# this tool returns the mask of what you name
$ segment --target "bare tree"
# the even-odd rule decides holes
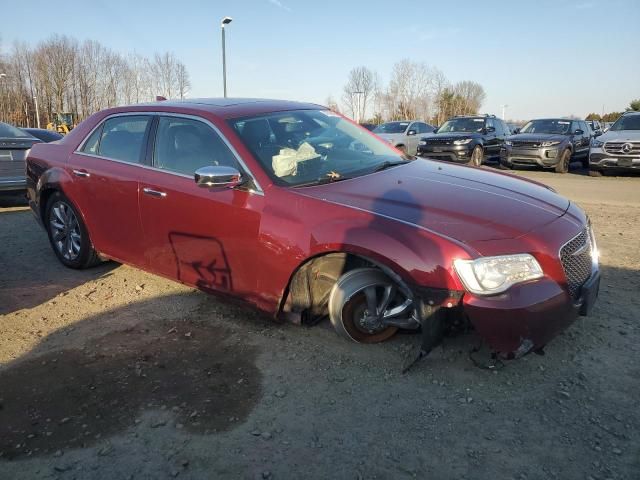
[[[413,62],[407,59],[404,59],[394,65],[386,96],[387,109],[391,117],[397,119],[428,118],[431,103],[430,91],[432,74],[430,69],[427,64],[423,63]]]
[[[377,89],[377,75],[367,67],[361,66],[355,68],[350,71],[347,83],[343,89],[343,102],[346,108],[347,113],[358,122],[362,121],[366,116],[368,106],[373,101],[375,93]]]

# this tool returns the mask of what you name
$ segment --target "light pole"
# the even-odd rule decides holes
[[[5,91],[5,84],[7,75],[4,73],[0,73],[0,80],[2,80],[2,96],[3,94],[2,103],[2,116],[1,120],[5,121],[5,102],[6,98]]]
[[[224,17],[221,22],[222,44],[222,55],[223,77],[223,88],[224,96],[226,99],[227,95],[226,71],[226,60],[225,37],[225,26],[232,22],[232,17]]]
[[[360,123],[360,95],[364,93],[361,91],[353,91],[352,93],[357,96],[356,97],[356,112],[355,119],[356,123]]]
[[[502,119],[505,120],[506,108],[510,106],[506,104],[502,104],[504,105],[501,105],[502,109]]]
[[[34,104],[35,109],[36,113],[37,128],[39,129],[41,128],[40,124],[40,120],[38,104],[37,96],[33,96]]]

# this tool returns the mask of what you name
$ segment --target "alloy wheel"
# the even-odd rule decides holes
[[[79,256],[81,248],[81,232],[79,223],[75,213],[70,205],[63,201],[59,200],[54,203],[50,210],[49,223],[51,234],[52,242],[62,257],[70,261],[75,260]]]

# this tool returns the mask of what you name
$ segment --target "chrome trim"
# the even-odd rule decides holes
[[[254,175],[235,148],[217,126],[207,119],[203,117],[195,115],[172,112],[146,111],[139,111],[137,112],[123,112],[111,114],[105,117],[87,134],[74,151],[73,154],[86,155],[95,158],[136,166],[160,172],[187,178],[193,179],[193,175],[188,175],[138,163],[125,162],[125,161],[88,153],[81,151],[84,146],[95,130],[101,127],[105,121],[115,117],[126,116],[166,116],[190,119],[204,123],[213,129],[215,133],[219,136],[241,166],[245,172],[252,180],[256,188],[247,191],[250,193],[264,196],[264,191]]]
[[[88,178],[89,177],[91,176],[90,173],[89,173],[85,171],[75,169],[71,171],[75,176]]]
[[[163,198],[167,196],[167,193],[165,192],[154,190],[150,188],[144,186],[143,191],[144,193],[151,196]]]

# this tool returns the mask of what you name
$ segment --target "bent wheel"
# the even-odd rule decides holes
[[[386,325],[385,320],[407,318],[412,314],[412,300],[404,295],[392,280],[380,270],[375,268],[360,268],[348,272],[340,277],[332,289],[329,299],[329,312],[331,323],[338,334],[350,340],[360,343],[378,343],[386,340],[397,332],[398,327]]]

